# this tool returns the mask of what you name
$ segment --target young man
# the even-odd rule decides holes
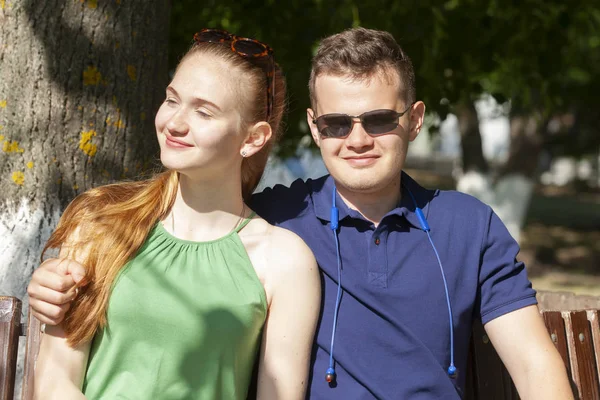
[[[552,343],[537,310],[535,295],[522,263],[516,261],[518,247],[492,209],[471,197],[460,193],[425,190],[402,171],[409,142],[414,140],[422,127],[425,105],[416,100],[413,65],[389,33],[357,28],[324,39],[313,61],[310,85],[312,107],[306,111],[312,135],[331,175],[316,180],[296,181],[289,188],[279,185],[254,196],[252,207],[268,221],[298,233],[312,249],[322,270],[323,298],[321,316],[315,340],[309,395],[310,399],[459,399],[464,391],[466,362],[472,319],[481,319],[491,340],[511,374],[523,399],[572,399],[563,363]],[[49,261],[36,271],[29,289],[32,306],[43,322],[56,323],[62,319],[72,293],[72,278],[66,274],[82,274],[82,265],[64,263],[60,271],[56,261]]]

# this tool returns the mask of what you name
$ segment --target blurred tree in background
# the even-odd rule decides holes
[[[543,146],[559,145],[562,150],[552,149],[558,153],[581,154],[595,149],[600,143],[596,130],[600,97],[596,94],[600,86],[600,4],[590,0],[577,0],[573,2],[530,0],[515,2],[472,0],[424,1],[414,4],[390,0],[351,1],[294,0],[287,2],[240,0],[205,1],[202,6],[190,0],[182,0],[173,5],[170,45],[170,65],[174,66],[187,47],[194,32],[206,26],[227,29],[238,34],[256,37],[272,45],[278,61],[287,75],[290,87],[291,105],[288,135],[280,150],[287,154],[293,152],[299,140],[307,131],[298,127],[304,123],[308,96],[307,85],[312,54],[321,38],[354,26],[387,30],[392,33],[412,58],[417,74],[418,96],[443,120],[450,111],[461,115],[461,108],[472,109],[471,104],[485,93],[491,93],[500,104],[510,100],[511,117],[532,117],[537,121]],[[550,119],[571,112],[576,116],[574,124],[563,123],[558,132],[548,132],[547,126]],[[474,155],[466,155],[465,169],[487,170]]]
[[[287,76],[290,89],[290,111],[287,131],[279,149],[282,156],[293,154],[302,138],[309,133],[305,123],[305,110],[309,103],[307,84],[311,57],[320,39],[350,27],[361,26],[390,31],[411,57],[417,74],[417,97],[425,101],[428,111],[439,117],[441,123],[450,112],[457,116],[461,138],[463,175],[459,177],[457,187],[492,204],[516,237],[522,223],[538,169],[540,156],[544,151],[547,156],[597,154],[600,144],[599,125],[600,91],[600,3],[589,0],[577,0],[567,3],[557,0],[527,0],[518,2],[493,0],[462,0],[407,2],[392,0],[352,1],[291,0],[287,2],[238,0],[205,1],[201,6],[189,0],[174,3],[172,17],[170,65],[174,65],[195,31],[207,26],[227,29],[237,34],[256,37],[270,44],[275,50],[276,58]],[[504,164],[491,167],[483,155],[475,102],[485,94],[493,96],[498,103],[507,105],[511,139],[508,158]]]

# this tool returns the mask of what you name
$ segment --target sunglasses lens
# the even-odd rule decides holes
[[[246,39],[240,39],[235,41],[234,45],[234,49],[236,52],[244,54],[248,56],[256,56],[264,54],[266,50],[265,46],[259,43],[252,40]]]
[[[340,138],[348,135],[351,129],[352,125],[352,121],[350,117],[346,115],[340,114],[327,114],[317,118],[317,128],[320,133],[322,137],[335,138]]]
[[[392,110],[376,110],[363,114],[361,123],[366,132],[370,134],[384,134],[392,131],[398,127],[399,122],[398,113]]]
[[[198,41],[207,42],[218,42],[227,41],[231,39],[231,35],[227,32],[218,30],[205,30],[200,32],[195,35],[195,39]]]

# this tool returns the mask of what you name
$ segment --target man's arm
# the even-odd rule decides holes
[[[61,323],[73,300],[76,294],[76,286],[82,286],[86,283],[83,280],[85,274],[85,270],[84,266],[75,261],[64,258],[47,259],[34,272],[28,287],[29,301],[34,316],[43,323],[47,325],[57,325]]]
[[[492,320],[484,325],[485,330],[496,350],[509,372],[522,399],[526,400],[533,399],[552,399],[563,400],[574,399],[563,361],[551,340],[536,305],[532,305],[507,313]]]

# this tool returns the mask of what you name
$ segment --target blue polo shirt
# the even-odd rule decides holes
[[[308,398],[313,399],[459,399],[464,389],[468,347],[473,318],[481,319],[484,324],[501,315],[536,303],[535,294],[522,263],[515,260],[519,247],[490,207],[470,196],[452,191],[426,190],[403,172],[401,204],[386,214],[377,227],[337,197],[343,292],[339,310],[334,351],[337,378],[334,384],[326,383],[325,376],[328,364],[338,278],[335,242],[330,226],[330,215],[333,181],[329,176],[307,181],[297,180],[288,187],[278,185],[254,196],[252,206],[257,213],[271,223],[293,231],[305,241],[314,253],[322,273],[322,305],[313,354]],[[450,359],[449,319],[442,276],[435,254],[425,232],[421,228],[407,188],[411,191],[426,217],[446,275],[453,314],[455,364],[459,371],[457,380],[451,379],[446,372]]]

